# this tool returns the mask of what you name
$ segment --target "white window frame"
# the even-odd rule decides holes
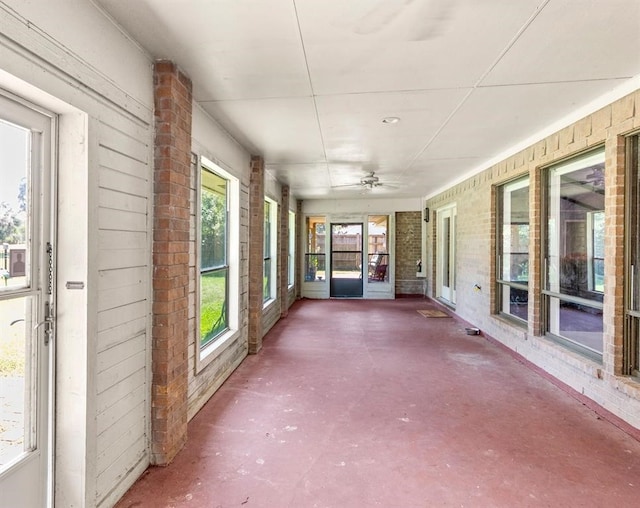
[[[500,209],[496,215],[496,219],[502,218],[502,223],[497,224],[497,230],[502,233],[496,237],[497,275],[497,301],[498,312],[518,321],[526,321],[511,313],[510,304],[510,292],[515,289],[525,289],[523,288],[515,288],[508,282],[512,282],[510,270],[512,266],[508,266],[510,276],[508,280],[503,280],[502,275],[507,261],[504,256],[504,251],[505,235],[511,235],[511,231],[505,231],[505,217],[510,217],[512,201],[505,199],[507,195],[511,195],[515,191],[528,188],[530,193],[530,180],[529,176],[524,176],[514,181],[503,184],[498,187],[499,197],[498,195]],[[530,263],[530,254],[526,259]],[[527,281],[527,290],[528,292],[529,281]],[[530,228],[530,216],[528,216],[529,224]]]
[[[240,277],[240,184],[239,179],[212,161],[203,156],[199,156],[197,161],[196,182],[197,202],[196,209],[196,302],[195,309],[196,313],[195,328],[196,336],[195,340],[196,356],[196,373],[203,369],[220,355],[228,343],[239,337]],[[228,188],[227,209],[228,213],[227,224],[227,262],[228,266],[227,299],[228,329],[218,337],[204,347],[200,347],[200,272],[199,268],[201,263],[200,254],[201,231],[200,224],[201,211],[200,207],[201,195],[201,170],[202,166],[228,181]]]
[[[277,230],[278,222],[278,203],[274,200],[265,196],[264,201],[270,204],[269,208],[270,244],[268,247],[269,251],[270,267],[270,279],[269,294],[268,298],[264,298],[263,304],[263,308],[267,306],[276,299],[277,289],[277,274],[278,254],[277,250],[278,240]],[[264,271],[264,262],[263,264],[263,273]]]
[[[586,217],[587,221],[587,260],[588,282],[588,290],[604,294],[603,290],[596,289],[595,284],[595,273],[594,269],[595,247],[594,243],[595,239],[594,229],[595,221],[594,219],[596,214],[602,214],[604,217],[604,210],[596,210],[587,213]]]
[[[296,241],[296,213],[290,210],[288,212],[288,231],[289,235],[288,258],[288,287],[289,289],[293,287],[295,283],[295,257],[296,251],[295,247]]]

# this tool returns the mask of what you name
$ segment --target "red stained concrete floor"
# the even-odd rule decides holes
[[[298,302],[265,338],[261,353],[248,357],[189,424],[188,444],[169,467],[149,469],[123,499],[117,507],[269,507],[593,507],[640,506],[640,442],[482,336],[467,336],[464,323],[450,318],[425,318],[415,310],[435,307],[428,299],[400,299],[393,301],[333,300]]]

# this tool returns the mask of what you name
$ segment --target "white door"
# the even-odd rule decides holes
[[[41,508],[51,504],[52,438],[51,420],[53,341],[53,230],[51,162],[52,118],[10,98],[0,95],[0,507]]]
[[[456,292],[455,287],[456,275],[455,271],[456,265],[456,251],[455,247],[456,241],[456,219],[457,215],[455,206],[451,206],[437,211],[437,229],[436,233],[437,243],[437,296],[450,303],[455,304],[456,298]]]

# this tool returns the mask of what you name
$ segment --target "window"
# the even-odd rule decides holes
[[[497,290],[498,312],[515,318],[522,321],[526,321],[528,317],[529,246],[529,179],[525,178],[517,181],[503,185],[498,190],[496,237],[497,258]]]
[[[389,273],[388,272],[389,263],[388,244],[387,240],[388,236],[388,215],[368,216],[368,281],[373,283],[384,282],[388,282]]]
[[[289,210],[288,217],[288,229],[289,235],[288,258],[288,286],[291,287],[295,284],[295,255],[296,233],[296,220],[295,213]]]
[[[625,374],[639,376],[640,372],[640,239],[640,152],[639,148],[640,136],[634,136],[628,140],[626,187],[627,191],[626,208],[626,287],[625,310],[625,344],[623,369]]]
[[[325,250],[326,222],[325,217],[307,217],[306,222],[306,231],[307,235],[304,272],[305,276],[304,278],[306,282],[317,282],[325,280],[326,275],[325,260]]]
[[[603,323],[602,314],[604,291],[604,150],[599,150],[548,169],[546,192],[546,213],[543,256],[544,262],[543,298],[546,315],[546,331],[562,343],[585,354],[601,359],[603,348]]]
[[[265,199],[264,208],[264,239],[263,278],[263,301],[266,302],[275,298],[275,284],[276,276],[277,240],[276,230],[277,222],[277,203],[269,199]]]
[[[587,248],[588,246],[587,255],[588,281],[590,290],[604,293],[604,210],[601,211],[595,211],[587,213],[587,229],[588,239]]]
[[[228,253],[228,194],[229,190],[228,181],[204,165],[201,168],[200,203],[200,348],[205,347],[228,329],[228,302],[229,276]]]

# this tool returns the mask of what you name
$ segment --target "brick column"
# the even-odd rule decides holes
[[[543,212],[542,208],[543,184],[543,169],[538,167],[530,170],[529,189],[529,262],[528,321],[528,333],[533,336],[541,336],[545,333],[544,329],[545,325],[542,318],[542,293],[543,285],[542,281],[544,260],[541,253],[543,240],[541,236]]]
[[[288,260],[289,254],[289,240],[290,236],[289,225],[289,212],[290,190],[289,185],[283,185],[281,193],[279,236],[279,286],[281,310],[281,317],[286,317],[288,314],[288,278],[289,264]]]
[[[249,354],[255,354],[259,352],[262,346],[263,327],[262,322],[263,300],[263,272],[264,250],[264,160],[258,156],[252,156],[251,161],[249,200],[249,289],[248,293],[249,321]]]
[[[416,212],[396,212],[396,232],[395,237],[396,245],[395,268],[395,295],[423,295],[423,280],[416,277],[416,260],[421,258],[422,227],[421,223],[422,219],[422,211]]]
[[[155,142],[153,275],[152,368],[152,450],[151,463],[158,465],[168,465],[185,443],[187,438],[188,283],[190,200],[190,160],[192,105],[192,83],[172,62],[158,61],[154,67]]]

